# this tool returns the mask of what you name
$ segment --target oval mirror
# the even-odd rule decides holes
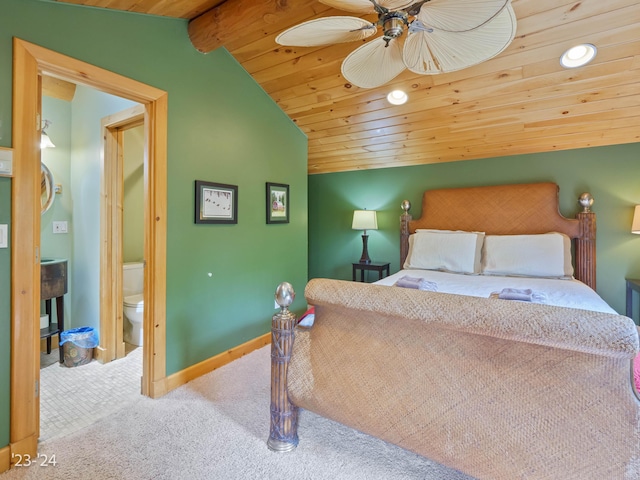
[[[41,162],[41,214],[43,214],[50,208],[53,203],[55,197],[54,190],[54,180],[52,174],[45,164]]]

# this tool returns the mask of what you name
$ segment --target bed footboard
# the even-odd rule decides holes
[[[270,449],[287,452],[297,446],[297,408],[308,410],[481,479],[512,478],[604,478],[637,479],[640,468],[640,406],[631,386],[630,366],[640,347],[637,328],[630,319],[617,315],[549,306],[324,279],[312,279],[305,288],[305,296],[316,312],[313,328],[300,330],[284,301],[273,321],[271,430]]]

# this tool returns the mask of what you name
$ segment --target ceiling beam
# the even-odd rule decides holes
[[[42,77],[42,93],[43,95],[71,102],[75,96],[76,85],[72,83],[56,78],[44,75]]]
[[[258,2],[254,0],[228,0],[220,5],[191,20],[188,26],[189,38],[196,49],[201,52],[207,53],[221,46],[226,46],[231,40],[250,35],[255,29],[264,28],[264,25],[282,23],[283,30],[288,26],[285,22],[287,17],[294,12],[301,10],[313,5],[318,5],[317,0],[266,0]]]

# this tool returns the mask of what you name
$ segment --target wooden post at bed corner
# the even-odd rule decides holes
[[[580,232],[579,236],[576,240],[576,270],[575,274],[576,278],[586,284],[596,291],[596,214],[590,210],[594,200],[592,196],[588,193],[583,193],[579,198],[579,202],[584,210],[576,215],[580,225]]]
[[[409,237],[410,233],[409,228],[409,223],[412,219],[412,217],[409,213],[410,207],[411,209],[411,204],[408,200],[404,200],[401,205],[402,210],[403,208],[403,213],[400,217],[400,269],[402,269],[408,254],[409,244]]]
[[[293,450],[298,444],[297,428],[298,424],[298,408],[290,402],[287,389],[287,374],[294,338],[294,331],[296,324],[296,316],[288,310],[295,297],[295,292],[291,284],[284,282],[277,287],[275,297],[277,303],[282,310],[272,317],[271,370],[271,399],[270,434],[267,443],[268,448],[277,452],[287,452]]]

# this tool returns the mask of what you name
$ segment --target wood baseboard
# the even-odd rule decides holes
[[[12,458],[12,454],[15,454],[18,460],[21,456],[24,460],[27,456],[34,460],[37,456],[37,451],[38,439],[34,434],[28,437],[0,449],[0,474],[10,469],[13,465]]]
[[[105,362],[106,355],[106,351],[103,347],[99,346],[95,347],[93,353],[93,358],[97,360],[98,362],[102,364],[106,363],[108,362]]]
[[[10,469],[11,465],[11,449],[9,445],[5,447],[0,449],[0,474]]]
[[[158,385],[157,394],[164,389],[164,394],[192,380],[223,366],[251,352],[271,343],[271,334],[270,332],[210,358],[169,376],[164,379],[164,387]],[[152,395],[153,399],[162,395]],[[156,392],[154,387],[154,394]]]

